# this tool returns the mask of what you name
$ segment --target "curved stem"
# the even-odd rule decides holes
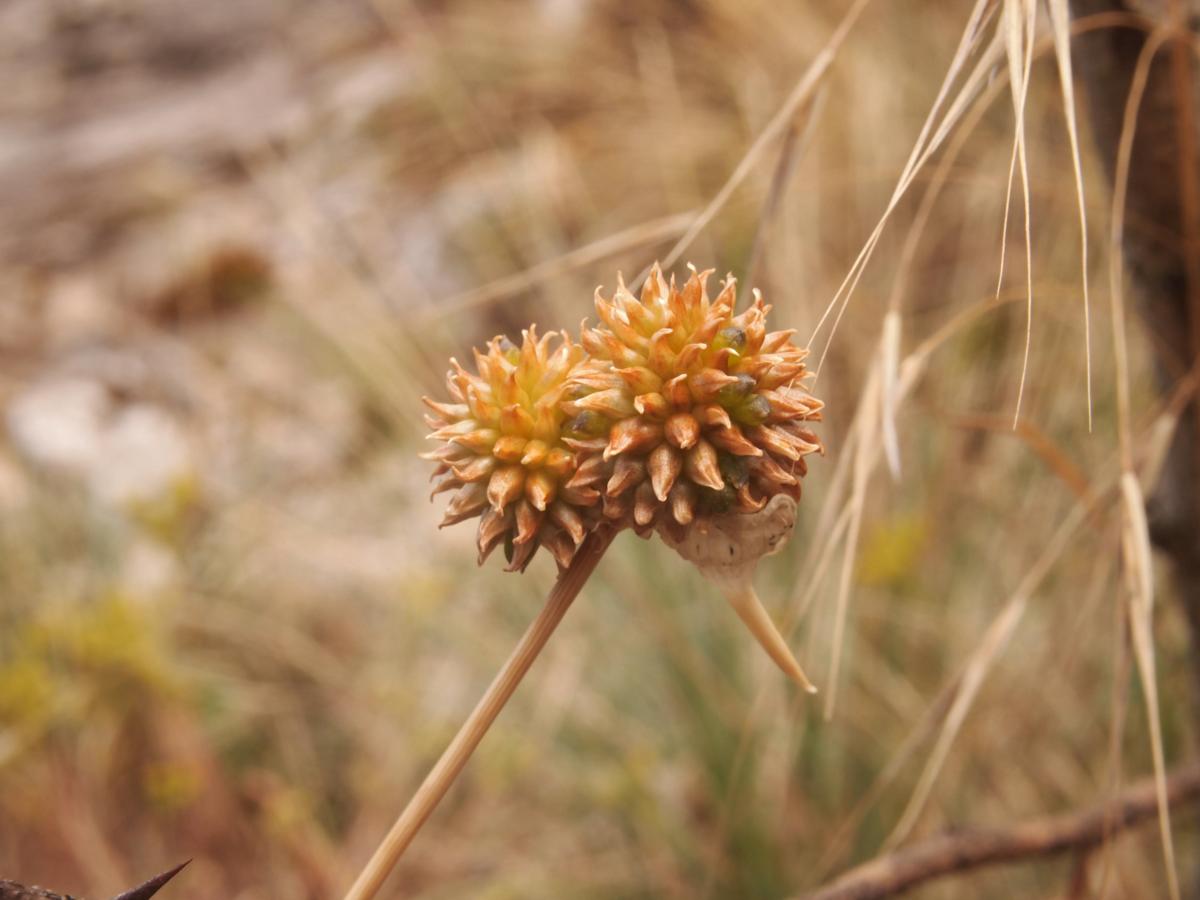
[[[561,573],[538,616],[534,619],[477,705],[460,728],[345,896],[345,900],[372,900],[409,845],[463,768],[472,753],[509,699],[590,576],[615,535],[615,531],[603,527],[587,537],[568,568]]]

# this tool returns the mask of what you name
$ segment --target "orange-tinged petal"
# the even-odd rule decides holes
[[[718,428],[707,433],[710,441],[719,448],[737,456],[761,456],[763,451],[745,437],[739,428],[735,426],[727,428]]]
[[[613,473],[607,483],[605,491],[608,496],[618,496],[646,478],[646,470],[644,460],[626,455],[621,455],[617,460],[613,468]]]
[[[557,486],[556,479],[547,471],[543,469],[531,472],[526,476],[524,487],[527,500],[537,510],[544,511],[555,497]]]
[[[609,390],[620,390],[626,387],[626,379],[610,368],[608,363],[593,360],[582,365],[573,372],[570,378],[570,384],[572,389],[578,386],[588,390],[570,391],[572,400],[585,396],[590,392]],[[633,368],[620,371],[633,371]]]
[[[464,419],[443,426],[431,432],[427,437],[430,439],[446,441],[469,434],[481,427],[478,422],[471,419]]]
[[[451,442],[459,445],[475,453],[485,453],[490,452],[500,434],[494,429],[486,428],[480,428],[467,433],[450,438]]]
[[[665,418],[670,414],[671,406],[660,393],[651,393],[634,397],[634,408],[639,414],[658,419]]]
[[[478,562],[481,566],[494,549],[494,548],[502,542],[509,527],[508,518],[505,514],[489,508],[481,516],[477,534]]]
[[[732,311],[736,303],[736,280],[728,275],[722,284],[722,289],[712,303],[713,312],[721,311],[724,315],[729,315]]]
[[[650,454],[647,461],[647,466],[653,491],[658,500],[665,502],[682,469],[683,463],[682,456],[668,444],[664,443],[656,447]]]
[[[468,418],[471,414],[468,406],[464,403],[447,404],[436,401],[424,395],[421,399],[424,404],[446,422],[451,422]]]
[[[475,516],[486,508],[488,499],[485,486],[481,483],[473,483],[464,486],[451,500],[447,507],[444,517],[439,527],[445,527]]]
[[[520,460],[521,464],[528,468],[535,468],[541,465],[545,462],[550,451],[547,445],[544,441],[535,439],[529,441],[525,447],[524,453]]]
[[[525,476],[525,470],[519,465],[510,465],[499,468],[491,475],[487,487],[487,500],[494,509],[501,510],[520,497],[524,486]]]
[[[762,353],[773,353],[783,348],[788,343],[792,336],[796,333],[796,329],[789,329],[771,332],[765,335],[763,342],[758,351]]]
[[[536,536],[542,520],[542,512],[533,505],[525,500],[521,500],[516,505],[516,513],[515,518],[516,528],[513,538],[515,544],[522,544],[529,542]]]
[[[782,466],[768,454],[748,461],[749,468],[758,476],[778,487],[796,485],[797,481],[796,477],[786,468]]]
[[[576,463],[574,455],[559,446],[548,452],[542,464],[543,468],[559,479],[565,478],[574,472]]]
[[[618,374],[631,393],[637,395],[656,392],[663,386],[661,377],[645,366],[636,366],[617,370]]]
[[[664,397],[677,408],[686,408],[691,402],[691,394],[687,383],[689,378],[685,372],[674,377],[664,385]]]
[[[511,404],[502,409],[499,420],[499,428],[503,434],[518,435],[528,438],[532,433],[535,426],[535,421],[531,413],[521,405]]]
[[[692,369],[700,359],[702,354],[707,348],[706,344],[702,343],[689,343],[682,348],[678,354],[675,361],[675,367],[677,371],[686,371]]]
[[[642,287],[640,300],[643,305],[652,306],[667,296],[668,287],[663,277],[659,263],[655,262],[652,266],[651,270]]]
[[[471,455],[466,449],[452,444],[447,444],[430,451],[419,454],[419,458],[426,460],[452,464],[466,461]]]
[[[605,324],[624,344],[641,352],[645,352],[648,346],[646,338],[639,334],[622,316],[615,307],[603,298],[598,287],[595,294],[595,306],[599,316]]]
[[[729,371],[736,368],[740,357],[738,353],[731,348],[726,347],[716,351],[709,356],[709,365],[713,368],[723,371]]]
[[[697,421],[703,426],[728,428],[732,426],[732,422],[727,411],[721,406],[717,404],[709,404],[697,408],[694,412]]]
[[[632,510],[633,504],[633,493],[627,493],[619,495],[605,495],[602,509],[604,517],[615,522],[626,518]]]
[[[674,331],[669,327],[658,329],[650,340],[650,346],[647,358],[647,366],[655,372],[664,376],[677,371],[676,360],[676,355],[671,346],[671,338]]]
[[[449,471],[441,473],[435,473],[434,477],[434,486],[430,494],[430,499],[442,492],[459,488],[464,484],[465,480],[459,477],[453,472]]]
[[[552,533],[543,543],[543,544],[553,557],[559,569],[566,569],[572,561],[578,546],[562,531]]]
[[[664,431],[666,437],[669,442],[680,449],[686,450],[692,447],[698,439],[700,434],[700,426],[691,413],[684,412],[673,415],[667,420]]]
[[[567,503],[581,508],[591,506],[600,500],[601,494],[595,487],[581,487],[565,485],[559,491],[559,497]]]
[[[465,482],[473,482],[482,480],[488,477],[496,466],[496,458],[490,455],[473,457],[470,461],[452,467],[455,476]]]
[[[504,571],[510,572],[524,572],[540,544],[536,539],[523,543],[512,543],[512,555]]]
[[[676,289],[674,275],[672,275],[668,295],[668,304],[671,312],[677,322],[686,327],[691,324],[689,320],[689,309],[683,293]],[[698,301],[698,291],[696,295]]]
[[[625,452],[636,452],[650,447],[661,441],[663,434],[662,426],[647,421],[639,417],[632,417],[616,423],[611,429],[609,442],[603,454],[606,460]]]
[[[573,405],[582,410],[594,411],[610,418],[620,418],[631,415],[634,411],[632,402],[626,391],[619,389],[613,389],[596,392],[575,400]]]
[[[699,403],[706,403],[713,400],[723,388],[739,383],[737,377],[716,369],[708,368],[690,376],[688,382],[693,398]]]
[[[714,490],[721,490],[725,485],[719,468],[718,457],[715,449],[708,441],[701,439],[685,454],[684,463],[684,469],[689,478],[696,483]]]
[[[775,428],[759,425],[746,430],[745,435],[756,445],[772,454],[791,460],[799,459],[801,455],[790,440]]]
[[[582,516],[569,504],[562,502],[555,502],[550,507],[548,513],[549,519],[569,535],[574,544],[578,546],[583,540],[586,534],[585,524]]]
[[[567,482],[567,486],[573,488],[585,487],[599,483],[606,473],[606,466],[604,460],[599,456],[593,456],[585,459]]]
[[[748,483],[737,489],[737,496],[739,509],[744,512],[756,512],[765,507],[767,500],[765,497],[755,497]]]
[[[689,525],[694,519],[696,498],[694,489],[689,483],[681,481],[675,485],[670,494],[670,502],[672,515],[676,522],[682,525]]]
[[[526,438],[511,434],[500,437],[495,443],[492,449],[492,455],[502,462],[513,463],[520,462],[523,456],[528,442]]]
[[[649,525],[654,519],[660,507],[653,488],[649,482],[643,482],[638,487],[634,495],[634,506],[633,510],[634,520],[637,525],[643,527]]]

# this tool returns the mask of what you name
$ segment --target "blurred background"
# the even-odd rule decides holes
[[[438,531],[445,494],[429,503],[419,396],[439,392],[448,356],[527,324],[576,330],[594,293],[664,257],[730,176],[835,31],[843,2],[298,0],[5,0],[0,15],[0,876],[98,899],[191,857],[165,898],[329,898],[345,889],[539,608],[555,572],[543,553],[523,577],[475,567],[471,524]],[[1152,770],[1145,705],[1124,636],[1118,504],[1110,492],[1080,516],[1080,497],[1112,485],[1117,457],[1115,382],[1106,273],[1109,191],[1081,113],[1091,248],[1094,424],[1089,434],[1078,212],[1054,53],[1040,36],[1027,105],[1034,323],[1020,428],[1012,429],[1025,340],[1024,212],[1016,182],[1000,300],[995,302],[1015,120],[1007,83],[987,86],[894,212],[835,332],[825,322],[813,360],[833,337],[813,390],[828,406],[794,538],[759,570],[759,589],[823,692],[811,700],[784,682],[712,587],[658,542],[623,534],[383,895],[428,898],[778,898],[813,887],[885,848],[958,824],[993,824],[1087,805]],[[900,0],[871,4],[848,33],[819,89],[680,256],[764,290],[775,322],[807,341],[887,205],[968,23],[969,5]],[[1119,897],[1163,897],[1166,878],[1153,826],[1097,854],[987,870],[919,892],[918,897],[1058,897],[1081,877]],[[1155,623],[1160,710],[1167,763],[1185,758],[1196,734],[1186,627],[1163,572]],[[882,427],[872,385],[888,303],[901,312],[901,358],[924,364],[897,408],[898,475],[881,462]],[[1160,411],[1143,334],[1130,323],[1135,443],[1142,448]],[[1183,815],[1174,834],[1182,873],[1195,861],[1196,835]],[[962,705],[967,672],[986,676]]]

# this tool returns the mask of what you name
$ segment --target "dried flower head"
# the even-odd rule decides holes
[[[523,333],[520,348],[503,335],[490,340],[484,353],[474,351],[477,374],[468,373],[454,358],[446,379],[452,403],[422,398],[433,414],[425,418],[433,430],[429,437],[446,443],[424,457],[436,461],[434,493],[455,490],[441,526],[480,516],[477,538],[480,564],[498,545],[504,545],[509,571],[523,571],[540,545],[548,548],[560,567],[567,567],[590,527],[600,495],[595,490],[581,490],[568,482],[576,472],[576,453],[563,443],[561,429],[565,417],[560,402],[568,374],[583,357],[583,351],[564,334],[552,332],[540,338],[533,326]]]
[[[562,405],[571,417],[564,427],[565,442],[580,454],[574,485],[602,493],[604,517],[648,535],[655,527],[667,543],[714,582],[773,660],[807,690],[815,690],[769,617],[753,588],[753,572],[761,557],[777,551],[792,533],[807,455],[824,449],[807,424],[820,418],[822,404],[802,387],[807,352],[791,343],[792,331],[766,331],[768,308],[756,291],[750,308],[736,315],[736,281],[728,276],[714,301],[705,288],[710,273],[694,271],[681,290],[654,266],[638,299],[620,282],[611,301],[597,291],[595,302],[601,325],[584,329],[580,340],[590,357],[571,375]]]
[[[735,316],[736,290],[734,278],[727,277],[718,296],[710,301],[705,284],[711,272],[693,273],[681,290],[654,266],[638,299],[620,282],[611,301],[596,291],[595,304],[601,325],[583,330],[581,340],[590,357],[571,377],[563,405],[570,417],[564,428],[567,443],[581,453],[577,483],[601,490],[605,517],[630,524],[644,535],[656,524],[674,531],[677,540],[698,516],[759,511],[777,493],[798,499],[808,454],[824,450],[807,423],[819,419],[822,403],[802,388],[807,351],[791,344],[792,330],[766,332],[767,307],[757,292],[750,308]]]

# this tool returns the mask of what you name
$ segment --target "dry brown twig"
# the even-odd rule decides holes
[[[1004,829],[962,828],[937,836],[856,867],[828,886],[802,896],[804,900],[876,900],[899,895],[925,882],[991,865],[1028,860],[1071,851],[1085,851],[1095,847],[1117,833],[1155,818],[1158,813],[1155,779],[1146,778],[1109,800],[1081,811],[1038,818]],[[1178,768],[1167,780],[1167,800],[1174,807],[1200,799],[1200,761]]]

